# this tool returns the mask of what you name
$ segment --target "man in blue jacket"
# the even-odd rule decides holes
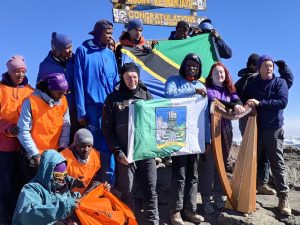
[[[100,173],[101,181],[107,181],[113,185],[114,181],[114,171],[115,164],[113,155],[108,148],[102,135],[101,128],[102,108],[107,95],[113,92],[114,87],[119,80],[116,61],[114,53],[107,47],[112,38],[113,29],[113,25],[110,21],[104,20],[100,20],[94,25],[94,30],[89,33],[95,38],[84,41],[82,45],[76,50],[75,57],[74,82],[75,97],[77,108],[77,117],[80,124],[90,130],[93,135],[95,141],[94,146],[97,150],[101,152],[101,168]]]
[[[70,143],[72,143],[76,131],[81,128],[78,122],[77,117],[75,102],[74,87],[74,55],[72,52],[73,47],[71,38],[64,34],[53,32],[51,36],[51,50],[41,63],[40,62],[38,76],[36,82],[38,83],[42,80],[48,75],[55,73],[63,73],[67,80],[69,88],[69,92],[66,96],[67,98],[70,116],[71,123],[70,136]]]
[[[42,155],[37,174],[30,182],[24,185],[19,196],[13,219],[13,225],[46,225],[55,224],[56,222],[63,221],[71,215],[77,204],[77,200],[81,197],[79,193],[69,191],[74,187],[84,187],[82,181],[67,176],[66,159],[55,150],[47,150]]]
[[[284,119],[283,115],[283,111],[287,105],[288,101],[288,87],[287,82],[283,79],[275,76],[274,71],[274,62],[270,56],[263,55],[258,59],[257,68],[259,75],[250,83],[247,86],[244,93],[248,104],[253,107],[256,107],[257,113],[258,135],[258,146],[257,144],[258,162],[262,156],[264,151],[266,152],[269,159],[272,172],[274,176],[275,190],[276,188],[278,199],[279,197],[278,208],[282,215],[291,215],[291,209],[288,200],[288,186],[286,178],[286,172],[283,154],[283,144],[284,138],[283,123]],[[258,172],[258,179],[265,177]]]

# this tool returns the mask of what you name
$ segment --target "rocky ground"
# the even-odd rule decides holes
[[[257,195],[257,210],[250,214],[244,214],[233,211],[232,210],[224,209],[211,215],[205,215],[202,208],[201,199],[200,194],[198,197],[198,212],[205,217],[205,222],[200,224],[207,225],[243,225],[241,224],[250,225],[282,225],[286,224],[291,225],[300,225],[300,149],[289,146],[284,149],[285,163],[286,161],[288,180],[290,189],[289,198],[293,216],[287,217],[281,216],[277,208],[277,200],[276,196]],[[168,194],[173,190],[170,186],[171,178],[171,168],[160,164],[158,167],[158,183],[157,190],[159,197],[159,205],[160,219],[161,223],[166,225],[170,224],[168,217],[169,210],[168,203]],[[232,153],[230,157],[231,163],[234,164],[239,147],[237,146],[233,146]],[[194,223],[185,222],[186,225],[191,225]],[[140,224],[144,224],[142,221]]]

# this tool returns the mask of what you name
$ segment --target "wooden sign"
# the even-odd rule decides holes
[[[114,3],[120,4],[135,5],[142,5],[159,7],[174,8],[188,9],[199,10],[206,10],[206,0],[110,0]]]
[[[189,23],[190,27],[195,27],[199,25],[201,21],[205,19],[207,17],[201,17],[188,15],[168,14],[152,12],[142,11],[129,10],[119,9],[113,9],[113,14],[114,22],[119,23],[127,23],[129,20],[138,18],[142,20],[143,24],[153,25],[164,26],[176,26],[179,21],[183,20]]]

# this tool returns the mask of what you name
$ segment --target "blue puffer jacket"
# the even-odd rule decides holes
[[[56,221],[64,219],[72,213],[75,207],[75,199],[80,198],[80,194],[76,192],[74,193],[67,191],[62,194],[60,192],[54,191],[52,183],[53,183],[53,178],[52,173],[56,165],[66,161],[64,157],[54,150],[48,150],[43,153],[36,176],[28,183],[23,187],[19,196],[16,208],[14,213],[13,220],[13,225],[47,225],[52,224]],[[72,179],[69,176],[68,179]]]

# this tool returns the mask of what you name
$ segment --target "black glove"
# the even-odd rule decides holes
[[[78,178],[77,178],[73,181],[72,188],[76,187],[77,188],[84,188],[85,186],[84,182],[80,179],[84,178],[82,177]]]
[[[286,64],[284,60],[278,60],[273,62],[278,66],[279,69],[284,69],[286,66]]]

